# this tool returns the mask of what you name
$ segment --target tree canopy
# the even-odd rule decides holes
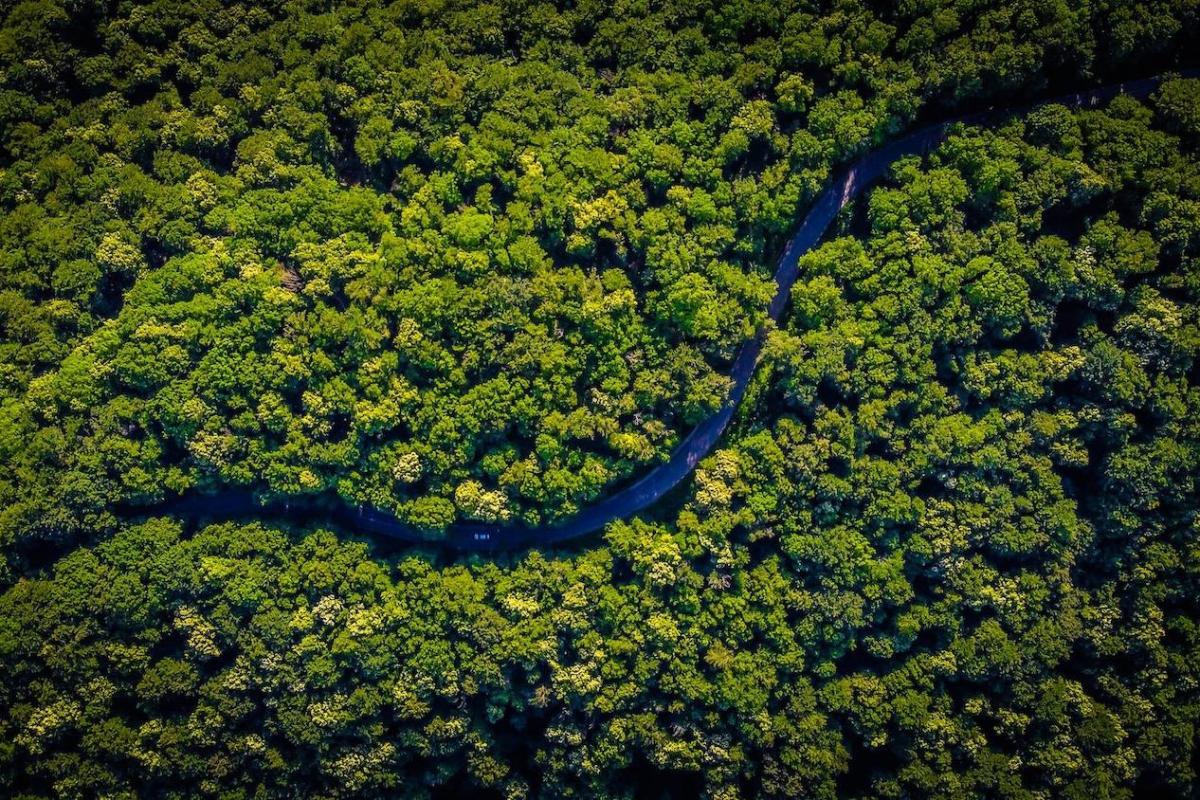
[[[764,321],[773,259],[795,220],[838,165],[925,117],[1013,102],[1090,79],[1167,67],[1196,40],[1194,4],[1005,2],[601,3],[63,3],[34,0],[6,6],[0,43],[0,781],[7,797],[443,797],[1114,798],[1195,796],[1200,689],[1200,80],[1167,80],[1146,103],[1122,96],[1103,108],[1040,107],[990,129],[959,125],[934,153],[904,159],[837,219],[833,237],[801,259],[800,276],[728,436],[670,500],[569,549],[479,557],[388,547],[323,522],[233,521],[195,525],[158,507],[183,491],[249,487],[271,497],[329,494],[382,506],[433,532],[456,520],[555,521],[652,465],[724,398],[732,349]]]
[[[553,522],[663,459],[689,427],[721,405],[733,348],[759,326],[772,293],[770,257],[835,164],[887,139],[933,101],[940,112],[987,98],[997,102],[1046,88],[1048,74],[1067,79],[1168,57],[1193,22],[1191,5],[1071,7],[1063,3],[869,3],[675,2],[612,11],[597,3],[361,3],[69,3],[35,0],[12,6],[0,36],[0,209],[0,340],[5,428],[44,433],[0,471],[0,498],[27,532],[48,514],[56,527],[94,528],[114,501],[153,502],[189,487],[248,486],[275,497],[327,493],[393,510],[402,518],[434,530],[458,518]],[[1194,124],[1183,97],[1172,101],[1174,130]],[[50,486],[71,487],[49,508],[37,508]]]

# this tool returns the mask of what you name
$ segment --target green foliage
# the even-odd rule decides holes
[[[10,8],[0,35],[0,397],[25,426],[59,429],[80,445],[24,454],[0,470],[0,503],[59,528],[93,529],[112,502],[151,500],[187,486],[248,485],[273,496],[332,492],[435,526],[474,512],[455,499],[479,486],[494,516],[535,522],[558,519],[665,457],[689,426],[720,405],[729,356],[765,319],[771,255],[834,165],[902,128],[931,97],[946,108],[989,92],[1037,89],[1043,75],[1088,71],[1099,53],[1115,69],[1134,54],[1112,37],[1155,34],[1145,53],[1185,38],[1186,8],[1147,20],[1140,6],[1108,8],[997,4],[967,12],[951,1],[880,9],[856,2],[818,11],[793,2],[673,3],[636,10],[524,2],[313,6],[305,3],[69,4],[38,0]],[[971,296],[998,332],[1018,325],[1025,310],[1009,302],[1014,276],[986,273]],[[1193,246],[1192,208],[1164,198],[1150,211],[1176,247]],[[1160,108],[1171,131],[1192,126],[1186,82],[1165,85]],[[77,487],[68,513],[40,506],[64,472]],[[414,477],[395,479],[399,458],[422,461]]]
[[[433,533],[459,519],[537,523],[569,513],[655,461],[724,399],[732,349],[764,320],[770,257],[836,163],[888,139],[924,108],[1029,95],[1045,80],[1161,62],[1194,41],[1195,9],[1185,3],[661,3],[610,10],[596,3],[104,4],[35,0],[6,8],[0,48],[0,794],[7,796],[422,797],[490,792],[505,797],[715,797],[1194,797],[1200,698],[1200,486],[1200,162],[1194,80],[1167,81],[1147,105],[1122,97],[1101,111],[1043,107],[992,132],[961,127],[932,155],[905,159],[840,222],[840,235],[810,253],[728,441],[699,466],[676,500],[576,551],[486,558],[386,552],[313,525],[293,530],[266,521],[197,526],[161,516],[132,521],[118,507],[150,507],[185,490],[251,486],[272,497],[328,492],[386,507]]]

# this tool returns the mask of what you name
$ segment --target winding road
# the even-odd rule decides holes
[[[390,512],[372,507],[343,504],[332,512],[338,521],[359,532],[408,542],[466,550],[489,551],[559,543],[593,533],[613,521],[631,516],[650,506],[678,485],[716,445],[744,396],[762,350],[766,335],[766,326],[739,347],[731,367],[732,389],[723,407],[694,428],[679,444],[667,460],[627,487],[555,524],[531,528],[517,524],[454,523],[436,538],[400,520]],[[819,243],[838,211],[878,179],[901,157],[928,152],[944,140],[950,128],[957,124],[992,124],[1042,105],[1054,103],[1076,108],[1097,107],[1122,94],[1145,99],[1164,79],[1157,77],[1109,85],[1047,100],[1033,105],[1007,108],[959,117],[925,127],[866,154],[841,171],[816,200],[783,250],[774,277],[777,289],[767,311],[772,322],[779,322],[798,274],[798,259]],[[263,503],[250,490],[228,489],[216,494],[192,494],[167,503],[164,511],[203,518],[245,516],[307,517],[319,508],[313,501],[301,499]],[[1200,70],[1185,70],[1177,73],[1185,77],[1198,77]],[[330,513],[329,508],[319,507],[320,513]]]

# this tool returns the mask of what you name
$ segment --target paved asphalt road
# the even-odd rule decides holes
[[[435,538],[401,521],[387,510],[342,503],[333,514],[351,529],[372,535],[463,550],[498,550],[559,543],[595,532],[614,520],[629,517],[653,504],[681,482],[715,446],[744,395],[764,344],[765,329],[741,345],[731,368],[732,390],[723,408],[696,426],[680,443],[667,461],[651,470],[638,481],[557,524],[535,527],[508,524],[456,523]],[[769,318],[778,323],[797,277],[799,258],[818,244],[839,210],[883,175],[897,158],[930,151],[944,140],[950,127],[959,123],[987,125],[1028,111],[1033,105],[978,113],[931,125],[867,153],[838,174],[811,207],[782,253],[774,277],[778,288],[769,308]],[[216,494],[192,495],[168,503],[164,511],[201,518],[280,515],[303,518],[317,507],[308,499],[262,504],[249,489],[229,489]],[[1098,88],[1042,102],[1081,108],[1099,106],[1121,93],[1144,99],[1161,83],[1161,76]],[[1200,70],[1186,70],[1180,74],[1196,78]]]

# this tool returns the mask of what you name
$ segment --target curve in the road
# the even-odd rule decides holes
[[[744,395],[762,350],[766,333],[765,327],[740,346],[731,368],[732,389],[723,407],[694,428],[675,449],[669,459],[632,484],[553,526],[530,527],[518,524],[454,523],[434,538],[383,509],[343,504],[334,513],[349,527],[360,532],[409,542],[470,550],[496,550],[558,543],[598,531],[610,522],[627,517],[647,508],[677,486],[715,446]],[[839,210],[880,177],[900,157],[927,152],[944,140],[950,127],[957,124],[991,124],[1034,108],[1030,105],[963,116],[925,127],[868,153],[843,169],[812,205],[784,249],[774,275],[777,289],[767,311],[772,323],[779,321],[798,273],[799,258],[818,244]],[[292,517],[308,514],[318,507],[310,500],[261,502],[252,491],[230,488],[215,494],[186,496],[167,504],[172,513],[211,517],[283,515]],[[1120,94],[1145,99],[1165,78],[1157,77],[1109,85],[1043,101],[1035,105],[1058,104],[1077,108],[1101,106]],[[1200,70],[1188,70],[1177,74],[1196,78]]]

